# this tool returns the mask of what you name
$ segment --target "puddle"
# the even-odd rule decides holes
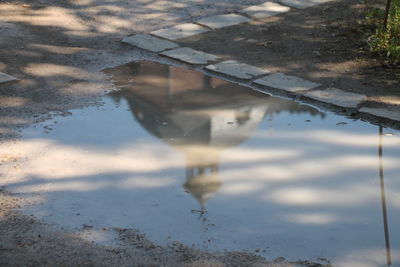
[[[41,193],[43,203],[27,208],[26,212],[38,216],[47,222],[80,229],[135,228],[157,244],[165,244],[175,241],[209,250],[245,250],[262,255],[270,259],[282,256],[292,260],[302,259],[313,260],[325,258],[340,266],[399,264],[400,220],[400,134],[397,130],[386,129],[361,121],[355,121],[330,113],[322,113],[308,106],[287,100],[264,95],[234,84],[204,75],[200,72],[149,62],[129,64],[107,71],[121,91],[116,91],[105,97],[103,106],[72,111],[72,116],[60,117],[25,130],[22,141],[15,149],[26,155],[23,168],[12,177],[1,182],[10,190],[26,194]],[[101,231],[98,239],[108,239]]]

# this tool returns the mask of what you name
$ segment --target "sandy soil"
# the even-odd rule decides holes
[[[154,59],[154,55],[122,45],[119,41],[123,36],[139,32],[144,32],[210,15],[232,12],[248,5],[262,3],[264,0],[211,0],[145,1],[70,0],[10,1],[0,0],[0,71],[16,76],[20,81],[0,85],[0,139],[3,145],[14,142],[19,130],[33,123],[50,118],[53,111],[65,112],[67,116],[69,109],[96,103],[104,92],[115,88],[100,70],[123,64],[133,60]],[[196,48],[265,67],[299,75],[313,80],[317,77],[324,83],[355,91],[363,90],[386,103],[389,95],[391,101],[398,105],[398,80],[394,71],[387,71],[379,64],[371,60],[357,60],[358,48],[362,46],[352,31],[353,15],[343,11],[347,9],[344,1],[303,11],[294,11],[289,14],[253,23],[249,25],[224,29],[188,39],[182,42]],[[0,265],[11,266],[44,266],[67,265],[111,266],[115,265],[220,266],[321,266],[315,263],[303,262],[290,263],[281,258],[271,261],[249,253],[236,252],[214,253],[192,249],[180,244],[174,244],[164,247],[154,244],[137,231],[130,229],[112,229],[119,234],[122,245],[116,248],[98,245],[85,240],[75,233],[44,224],[32,217],[20,214],[17,210],[20,205],[25,205],[18,196],[10,195],[2,188],[0,195]],[[0,166],[6,175],[16,168],[16,158],[0,155]],[[352,11],[358,12],[360,4],[352,0]]]

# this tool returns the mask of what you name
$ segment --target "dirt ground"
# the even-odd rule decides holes
[[[0,195],[0,266],[289,266],[330,266],[309,262],[290,262],[281,257],[268,261],[260,256],[244,252],[233,252],[213,253],[192,248],[176,242],[165,246],[159,246],[146,239],[145,235],[133,229],[109,229],[117,233],[121,244],[117,247],[111,246],[101,246],[88,241],[74,233],[41,223],[31,216],[24,216],[15,211],[22,203],[18,197],[1,190]]]
[[[0,71],[16,76],[20,81],[0,85],[0,140],[2,145],[18,141],[18,131],[31,124],[50,118],[53,111],[65,112],[68,116],[68,109],[95,104],[104,92],[115,89],[112,84],[100,70],[141,59],[160,60],[151,54],[119,43],[123,36],[139,32],[145,32],[211,15],[232,12],[249,5],[262,3],[262,0],[150,1],[65,0],[15,1],[0,0]],[[182,44],[229,58],[261,66],[274,71],[282,71],[338,88],[368,94],[373,103],[396,105],[400,104],[399,83],[399,72],[367,56],[358,26],[360,13],[365,5],[362,1],[351,0],[336,2],[304,10],[294,10],[287,14],[268,19],[255,21],[248,25],[230,27],[183,40]],[[117,248],[98,245],[85,240],[75,233],[44,224],[33,217],[23,215],[18,212],[18,206],[24,204],[18,196],[12,195],[1,189],[0,197],[0,266],[53,266],[57,265],[98,266],[126,265],[209,266],[321,266],[317,263],[305,262],[291,263],[281,258],[271,261],[250,253],[238,252],[211,253],[190,248],[178,243],[163,247],[152,243],[141,234],[131,229],[115,229],[124,243]],[[7,175],[13,171],[15,159],[0,155],[1,175]]]

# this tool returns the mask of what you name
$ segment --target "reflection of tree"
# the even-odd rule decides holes
[[[142,62],[123,66],[108,72],[116,83],[122,90],[111,93],[110,97],[117,101],[123,98],[127,100],[133,114],[137,120],[147,131],[186,154],[186,174],[187,180],[184,186],[202,205],[216,192],[221,185],[219,178],[219,155],[221,150],[238,145],[249,137],[266,115],[272,115],[284,111],[295,113],[305,113],[322,116],[320,112],[307,106],[300,105],[292,101],[271,97],[225,81],[207,76],[197,71],[179,68],[152,62]]]

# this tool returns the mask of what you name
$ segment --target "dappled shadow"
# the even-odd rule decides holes
[[[17,76],[22,81],[0,85],[0,136],[5,138],[13,133],[13,129],[48,118],[48,111],[64,112],[70,108],[86,104],[92,96],[97,95],[112,87],[98,72],[101,68],[145,57],[140,51],[121,45],[118,41],[124,36],[139,32],[147,32],[182,22],[189,22],[205,16],[231,12],[239,10],[245,5],[258,4],[264,1],[257,0],[244,1],[130,1],[126,0],[112,1],[43,1],[35,3],[20,1],[13,4],[0,2],[0,21],[2,37],[0,41],[0,71]],[[383,103],[398,106],[398,80],[393,73],[382,69],[371,61],[354,61],[357,51],[362,45],[359,41],[360,32],[357,22],[362,6],[352,1],[335,1],[335,2],[304,10],[293,10],[286,14],[241,25],[213,31],[187,39],[180,40],[180,43],[195,48],[264,67],[274,71],[281,71],[320,82],[325,86],[333,86],[346,90],[362,92],[372,96],[370,104]]]
[[[199,72],[148,62],[124,65],[107,71],[121,91],[112,92],[102,109],[88,108],[63,119],[47,134],[31,128],[20,143],[15,145],[12,150],[27,156],[12,175],[2,174],[0,182],[10,190],[32,198],[38,193],[42,194],[41,205],[34,205],[25,209],[48,222],[80,228],[88,223],[96,228],[107,227],[137,228],[146,234],[148,238],[162,244],[175,240],[207,250],[229,249],[257,251],[269,257],[286,256],[292,259],[313,259],[324,257],[338,263],[369,262],[383,264],[387,263],[385,241],[391,236],[391,251],[397,251],[399,244],[395,237],[399,234],[395,217],[400,208],[398,193],[400,189],[398,159],[399,133],[362,122],[349,120],[332,114],[325,115],[307,106],[249,91],[243,87],[205,76]],[[393,252],[392,261],[397,264],[398,256]]]
[[[115,1],[102,0],[96,1],[89,0],[85,1],[64,0],[60,1],[40,0],[42,1],[0,1],[0,71],[18,77],[21,81],[12,83],[0,84],[0,137],[4,139],[13,134],[15,129],[46,118],[49,110],[63,111],[86,104],[92,97],[110,89],[110,86],[97,71],[105,67],[129,62],[143,55],[137,50],[128,49],[119,43],[120,39],[129,34],[149,31],[212,14],[229,12],[244,7],[243,1],[236,0],[232,1],[160,1],[156,0],[142,1],[119,0]],[[246,1],[246,5],[261,3],[261,0]]]

